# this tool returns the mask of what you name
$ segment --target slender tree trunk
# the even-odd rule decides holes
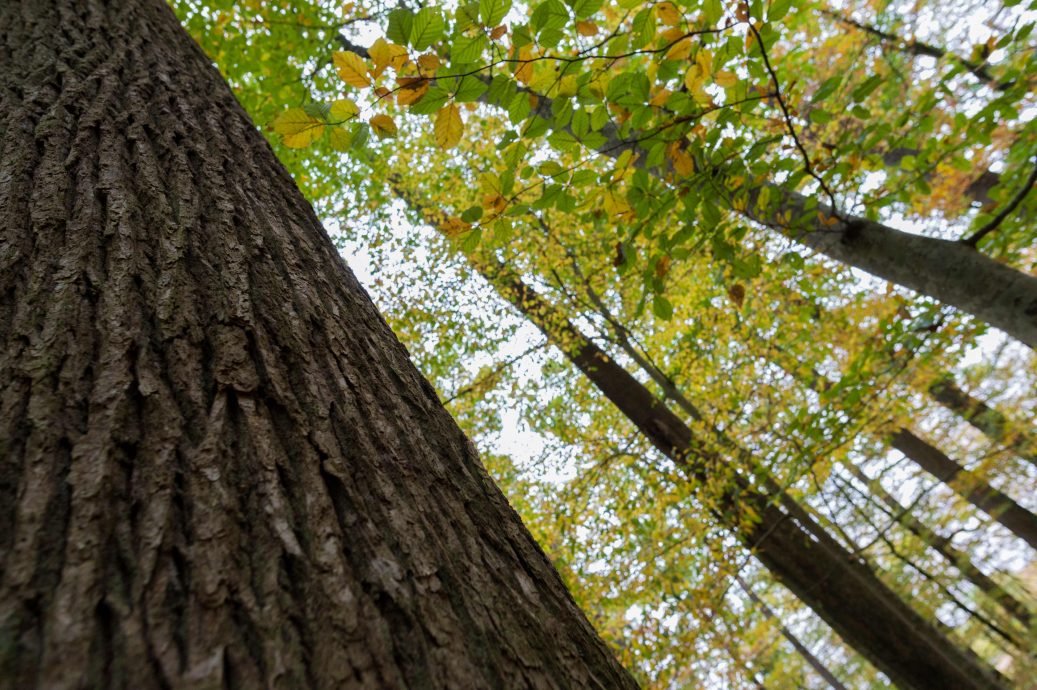
[[[891,445],[913,461],[938,480],[946,484],[968,502],[987,513],[1011,532],[1028,543],[1032,548],[1037,549],[1037,516],[963,467],[938,449],[906,429],[899,429],[891,435]]]
[[[1033,612],[1023,603],[1007,592],[990,577],[981,571],[971,560],[968,555],[953,546],[950,539],[937,534],[912,515],[896,498],[887,492],[878,480],[872,480],[859,468],[847,462],[846,467],[855,478],[866,486],[870,492],[886,505],[895,520],[924,543],[938,553],[959,570],[964,578],[1003,608],[1028,630],[1034,619]]]
[[[475,261],[476,268],[550,339],[658,450],[675,462],[695,482],[700,498],[785,586],[827,622],[844,640],[903,688],[1001,688],[1004,678],[970,653],[954,645],[892,592],[868,568],[821,529],[803,524],[810,519],[801,512],[792,515],[776,505],[783,497],[766,495],[749,484],[733,467],[692,434],[691,430],[647,389],[580,332],[574,325],[504,266]]]
[[[1030,626],[1033,616],[1029,608],[1002,588],[973,564],[967,555],[952,546],[949,539],[936,534],[908,512],[876,481],[870,481],[859,468],[848,463],[847,467],[852,474],[867,485],[892,511],[898,523],[936,551],[958,569],[966,579],[1000,605],[1026,628]],[[618,323],[598,294],[587,284],[588,297],[603,318],[613,325],[620,348],[659,386],[665,397],[675,402],[679,408],[695,420],[702,420],[703,416],[672,381],[633,346],[621,324]],[[782,369],[798,380],[806,380],[811,388],[821,392],[831,386],[830,382],[815,371],[803,376],[783,355],[777,363]],[[739,454],[747,452],[737,446],[726,435],[717,432],[718,440],[727,448]],[[574,264],[574,269],[579,277],[585,280],[579,267]]]
[[[928,386],[928,392],[933,399],[974,427],[995,443],[1004,445],[1023,459],[1037,466],[1037,439],[1034,435],[1023,430],[1014,429],[1012,424],[1005,415],[982,400],[971,395],[956,384],[950,374],[945,374]]]
[[[557,574],[486,473],[474,451],[356,282],[289,177],[212,66],[160,0],[29,0],[0,3],[0,522],[0,688],[519,687],[635,687],[578,609]]]
[[[979,477],[965,469],[938,449],[905,428],[899,428],[889,435],[889,444],[975,506],[988,514],[1037,550],[1037,516],[1023,507]],[[831,389],[834,384],[815,370],[794,361],[778,347],[771,346],[778,356],[769,358],[791,376],[816,392],[823,393]]]
[[[789,628],[780,622],[777,616],[763,600],[755,594],[749,585],[741,576],[736,574],[735,579],[741,589],[761,611],[765,617],[778,622],[779,631],[806,662],[833,690],[846,690],[846,688],[834,675]]]

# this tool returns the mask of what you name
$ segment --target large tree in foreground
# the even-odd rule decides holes
[[[633,687],[574,604],[556,573],[485,472],[478,458],[343,263],[309,207],[219,76],[161,0],[24,1],[0,6],[0,378],[4,383],[0,410],[0,687]]]

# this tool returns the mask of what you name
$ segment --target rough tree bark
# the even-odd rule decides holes
[[[338,255],[310,208],[217,73],[161,0],[27,0],[0,4],[0,562],[0,688],[334,687],[635,687],[573,602],[553,568],[488,476],[468,443]]]
[[[720,522],[733,531],[774,576],[832,627],[845,641],[903,688],[1003,688],[1004,678],[971,653],[956,646],[891,591],[860,560],[811,522],[805,512],[792,510],[780,496],[769,496],[745,480],[726,459],[713,452],[672,411],[506,266],[473,258],[473,263],[483,276],[550,339],[610,402],[614,404],[657,449],[675,462],[700,487],[699,498],[707,502]],[[423,211],[419,204],[408,202],[416,210]],[[749,470],[759,472],[760,464]]]

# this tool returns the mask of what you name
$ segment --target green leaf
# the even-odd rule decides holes
[[[824,81],[812,97],[812,103],[819,103],[836,91],[842,80],[842,76],[834,76]]]
[[[478,205],[475,205],[470,207],[461,214],[460,219],[469,223],[473,223],[477,221],[482,217],[483,213],[482,207]]]
[[[410,10],[402,8],[392,10],[389,14],[388,23],[386,32],[386,36],[390,41],[399,45],[408,45],[413,26],[414,16]]]
[[[410,34],[410,43],[415,50],[423,51],[442,38],[446,27],[445,22],[441,14],[435,9],[426,7],[422,9],[414,16],[413,24]]]
[[[537,6],[532,15],[530,23],[534,30],[539,31],[546,28],[561,29],[569,22],[569,12],[561,0],[544,0],[546,1]]]
[[[602,6],[604,0],[569,0],[569,4],[578,19],[585,19],[596,13]]]
[[[482,23],[489,27],[494,27],[500,24],[506,14],[510,11],[511,5],[511,0],[479,0],[479,15]]]
[[[873,75],[855,88],[852,94],[853,99],[860,102],[873,92],[882,82],[884,78],[880,75]]]
[[[653,313],[659,318],[666,321],[672,320],[673,314],[673,307],[669,300],[662,295],[656,295],[653,297],[652,306]]]
[[[480,59],[488,44],[488,40],[486,36],[482,34],[478,34],[470,37],[460,36],[455,39],[451,48],[451,53],[450,57],[453,64],[467,64],[476,62]]]
[[[809,111],[809,117],[810,121],[820,124],[826,124],[834,119],[833,115],[821,109],[816,108]]]
[[[470,102],[478,100],[487,90],[488,86],[481,80],[474,76],[466,76],[461,78],[454,94],[454,100],[457,102]]]
[[[451,97],[449,93],[437,84],[429,89],[429,90],[421,100],[408,107],[409,112],[416,114],[431,114],[437,112],[446,102]]]
[[[768,12],[768,21],[777,22],[783,19],[791,8],[792,6],[792,0],[773,0],[770,5]]]
[[[455,13],[455,32],[460,32],[479,23],[480,3],[477,1],[459,5]]]

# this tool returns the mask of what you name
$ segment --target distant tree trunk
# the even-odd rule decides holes
[[[1037,516],[1029,511],[976,475],[968,471],[941,451],[906,428],[898,428],[888,436],[890,445],[975,506],[988,514],[1037,550]],[[811,367],[803,365],[788,355],[782,348],[772,345],[773,354],[770,359],[784,371],[807,387],[819,393],[825,393],[834,386],[833,382]]]
[[[1028,543],[1032,548],[1037,549],[1037,516],[1017,503],[1012,499],[960,465],[941,451],[903,427],[891,435],[891,445],[938,480],[944,483],[974,506],[985,512],[1014,534]]]
[[[1032,433],[1014,428],[1011,422],[1001,412],[959,387],[949,374],[944,374],[928,386],[928,392],[933,399],[954,413],[989,438],[992,442],[1003,445],[1028,462],[1037,465],[1037,440]]]
[[[950,539],[937,534],[927,527],[881,485],[880,481],[871,479],[859,468],[847,462],[846,466],[850,473],[887,507],[895,520],[924,543],[942,556],[959,570],[964,578],[1002,607],[1024,627],[1028,630],[1033,621],[1033,614],[1027,606],[1007,592],[990,577],[982,572],[965,553],[953,546]]]
[[[478,458],[343,262],[308,205],[220,77],[161,0],[29,0],[0,3],[0,530],[0,688],[523,687],[635,687],[571,599],[557,574],[484,470]]]
[[[740,575],[735,574],[735,580],[741,589],[760,610],[766,618],[776,622],[780,632],[810,667],[834,690],[846,690],[846,688],[823,663],[788,627],[781,623],[777,616],[763,600],[753,592],[750,585]]]
[[[851,646],[904,688],[1001,688],[1005,679],[978,658],[953,644],[880,581],[871,570],[817,526],[804,524],[810,519],[801,511],[788,513],[781,496],[768,496],[747,482],[730,464],[710,450],[710,443],[696,438],[688,427],[653,394],[584,335],[571,322],[505,266],[472,260],[479,271],[553,342],[658,450],[674,461],[695,483],[700,495],[721,523],[731,530],[781,582],[834,629]],[[412,207],[424,211],[419,205],[410,201]]]

